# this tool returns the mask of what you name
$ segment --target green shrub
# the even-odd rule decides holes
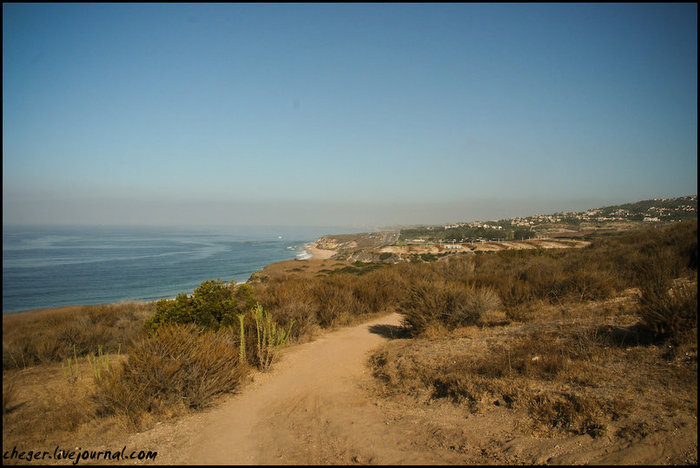
[[[166,324],[185,324],[192,323],[202,329],[218,330],[222,326],[234,326],[238,324],[237,314],[244,313],[256,304],[253,288],[246,284],[236,286],[234,282],[226,283],[218,279],[201,282],[200,286],[195,289],[191,297],[184,293],[180,293],[174,300],[161,300],[156,303],[156,314],[146,322],[146,328],[152,331]]]

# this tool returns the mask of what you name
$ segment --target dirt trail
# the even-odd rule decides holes
[[[522,431],[521,422],[528,419],[524,413],[497,406],[475,414],[444,401],[429,401],[427,406],[397,395],[389,399],[376,397],[376,385],[367,362],[370,352],[385,342],[401,321],[397,313],[362,324],[329,333],[312,342],[287,348],[269,373],[255,375],[255,380],[214,408],[187,416],[171,423],[161,423],[151,430],[130,436],[118,444],[139,450],[156,450],[158,464],[383,464],[396,465],[419,464],[493,464],[684,463],[694,463],[697,459],[697,416],[682,414],[672,419],[660,430],[632,443],[610,436],[594,438],[586,435],[541,438]]]
[[[244,387],[241,393],[232,397],[215,409],[186,417],[175,423],[163,423],[148,431],[131,437],[126,445],[158,451],[158,464],[209,464],[336,463],[377,461],[372,447],[378,447],[376,435],[384,432],[385,417],[363,388],[372,381],[367,364],[368,352],[386,339],[381,334],[381,330],[400,324],[400,315],[393,314],[362,325],[329,333],[312,342],[289,348],[269,373],[256,375],[254,382]],[[383,458],[398,463],[416,463],[400,450],[382,446]]]

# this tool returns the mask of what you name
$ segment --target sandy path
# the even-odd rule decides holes
[[[379,325],[399,325],[400,315],[393,314],[361,325],[332,332],[313,342],[289,348],[269,373],[257,375],[253,383],[215,409],[186,417],[173,424],[160,424],[150,431],[132,436],[126,445],[143,449],[158,450],[158,464],[208,464],[339,463],[373,459],[372,453],[359,453],[354,447],[370,448],[376,444],[366,438],[384,427],[384,417],[363,388],[371,379],[367,365],[368,352],[387,339],[372,331]],[[398,462],[407,462],[399,452],[390,458]]]
[[[255,381],[244,386],[240,394],[227,397],[215,408],[181,418],[173,423],[159,423],[151,430],[130,436],[105,448],[126,446],[131,449],[158,451],[157,464],[166,464],[363,464],[407,465],[424,464],[502,464],[693,463],[697,460],[697,416],[681,413],[641,440],[631,442],[612,436],[593,438],[588,435],[561,435],[543,439],[520,426],[527,417],[525,409],[511,410],[501,405],[485,407],[478,414],[440,399],[421,404],[409,397],[377,398],[372,390],[376,384],[367,365],[368,354],[387,340],[386,336],[401,320],[397,313],[362,324],[329,333],[312,342],[287,348],[269,373],[255,375]]]

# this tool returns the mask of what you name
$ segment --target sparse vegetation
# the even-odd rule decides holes
[[[502,333],[495,334],[487,329],[477,329],[469,333],[459,330],[434,329],[424,337],[390,342],[373,354],[371,361],[376,377],[382,382],[385,395],[405,394],[423,402],[446,399],[476,414],[497,406],[526,411],[530,418],[526,428],[547,434],[560,431],[575,434],[588,434],[594,437],[605,434],[608,427],[626,427],[631,408],[639,404],[636,392],[650,385],[668,389],[660,392],[657,408],[676,405],[678,401],[689,401],[697,390],[695,362],[670,368],[663,347],[649,346],[649,337],[642,326],[605,326],[606,317],[598,304],[591,308],[571,308],[568,319],[563,320],[556,307],[543,308],[527,327],[510,327]],[[619,313],[628,319],[634,317],[635,301],[631,298]],[[673,381],[673,391],[667,388]],[[692,404],[687,410],[694,411]]]
[[[528,430],[582,434],[598,437],[614,426],[623,435],[642,424],[632,420],[631,411],[639,403],[633,388],[664,387],[650,413],[692,401],[685,411],[696,411],[697,374],[697,225],[695,221],[658,229],[648,229],[597,241],[587,248],[563,251],[508,251],[429,264],[404,265],[399,270],[411,286],[399,310],[414,339],[392,341],[372,355],[371,363],[385,395],[405,394],[424,402],[445,398],[476,413],[495,405],[528,412]],[[498,298],[509,321],[516,322],[499,332],[466,326],[483,324],[481,311],[499,307]],[[488,291],[475,307],[468,307],[477,291]]]

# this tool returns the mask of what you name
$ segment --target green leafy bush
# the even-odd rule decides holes
[[[146,322],[146,327],[152,331],[166,324],[187,324],[191,323],[202,329],[218,330],[221,326],[233,326],[238,324],[237,314],[244,313],[256,304],[254,290],[248,285],[244,284],[236,286],[233,282],[227,283],[217,279],[202,282],[200,286],[196,288],[191,296],[181,292],[174,300],[161,300],[156,303],[156,314]]]

